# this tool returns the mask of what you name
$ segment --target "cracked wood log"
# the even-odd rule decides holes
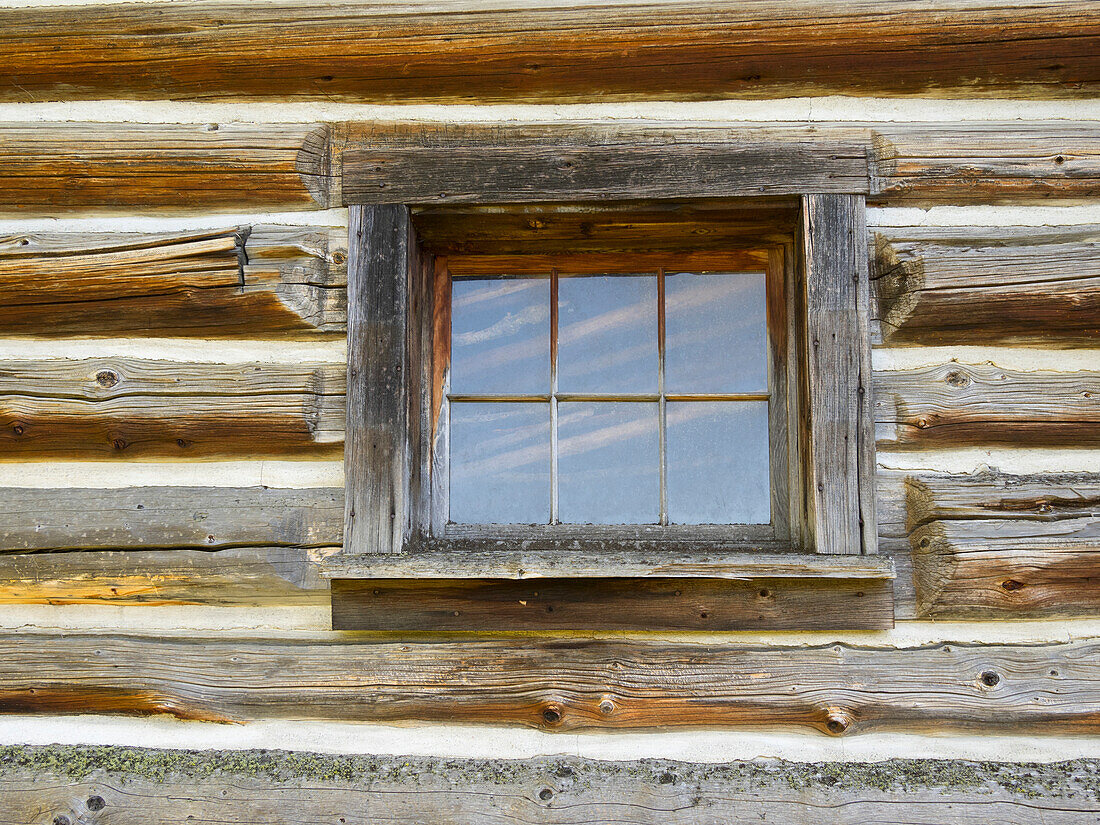
[[[49,216],[93,210],[102,212],[213,210],[316,209],[328,206],[328,127],[315,124],[238,124],[10,123],[0,126],[0,216]]]
[[[351,640],[326,633],[266,634],[261,638],[24,632],[0,638],[0,712],[21,714],[168,713],[182,718],[227,721],[258,719],[319,719],[519,724],[550,731],[614,728],[801,725],[836,734],[881,730],[935,731],[964,730],[1090,734],[1100,731],[1100,642],[983,645],[950,643],[908,648],[844,645],[784,646],[538,638],[515,640],[465,639],[459,642]]]
[[[7,458],[190,457],[282,455],[336,456],[342,453],[345,379],[343,364],[301,362],[294,364],[264,363],[216,364],[118,357],[71,360],[0,361],[0,450]]]
[[[873,762],[795,762],[772,759],[705,764],[658,759],[605,761],[566,756],[521,760],[384,756],[342,756],[280,751],[195,751],[54,745],[0,748],[0,791],[5,801],[2,823],[61,821],[129,823],[192,821],[223,825],[272,820],[272,812],[291,812],[295,822],[386,822],[395,825],[420,825],[424,822],[569,825],[612,822],[624,825],[699,825],[722,822],[774,822],[807,825],[964,825],[993,821],[1007,825],[1093,825],[1100,811],[1096,781],[1100,765],[1093,759],[1048,763],[977,762],[964,760],[896,759]]]
[[[923,475],[905,477],[906,530],[912,550],[918,615],[941,618],[1045,617],[1095,614],[1100,605],[1100,517],[1100,477],[1089,473],[1017,476],[988,471],[968,476]]]
[[[336,547],[247,546],[207,550],[176,548],[24,553],[0,556],[0,604],[47,604],[54,605],[95,604],[157,606],[170,605],[241,606],[285,607],[290,606],[328,606],[330,588],[320,574],[322,560],[340,549]]]
[[[78,335],[115,333],[138,336],[256,337],[342,333],[346,325],[346,230],[338,228],[259,226],[183,233],[17,233],[0,238],[0,335]]]
[[[871,286],[883,345],[1025,344],[1067,347],[1092,346],[1100,335],[1100,226],[1080,227],[924,227],[884,228],[875,233]]]
[[[515,0],[490,9],[470,2],[444,2],[427,7],[345,4],[321,7],[285,2],[267,4],[178,2],[164,8],[124,5],[11,9],[0,12],[0,100],[197,99],[241,100],[250,96],[359,102],[554,102],[604,100],[706,100],[735,97],[761,99],[821,95],[1050,98],[1095,98],[1100,78],[1100,18],[1094,4],[1081,0],[1013,5],[955,0],[828,4],[816,1],[616,3],[611,16],[603,5],[577,0],[550,6],[529,0]]]
[[[1001,368],[993,364],[963,364],[955,362],[905,370],[874,372],[874,397],[878,447],[890,449],[939,448],[977,444],[986,445],[1100,447],[1100,373],[1090,371],[1058,372],[1047,370],[1024,371]]]
[[[209,487],[138,487],[111,489],[70,488],[42,489],[0,487],[0,498],[4,503],[4,519],[0,526],[0,552],[184,548],[217,549],[225,547],[314,546],[338,545],[342,538],[344,488],[287,489],[263,487],[231,488]]]

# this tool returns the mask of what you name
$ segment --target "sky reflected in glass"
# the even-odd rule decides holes
[[[560,402],[558,408],[558,498],[559,520],[565,523],[618,524],[657,523],[659,516],[659,484],[658,407],[656,402],[611,403],[607,402]]]
[[[657,315],[657,277],[653,275],[617,275],[560,277],[558,288],[559,308],[558,387],[562,393],[655,393],[657,389],[658,362]]]
[[[667,493],[670,524],[766,524],[770,522],[770,476],[767,402],[721,402],[686,401],[667,403]]]
[[[548,523],[550,519],[550,403],[455,402],[450,405],[450,520],[457,523],[500,523],[523,524]]]
[[[550,290],[548,278],[456,279],[452,281],[452,300],[451,393],[463,395],[508,394],[547,394],[550,390]]]
[[[767,391],[766,292],[764,273],[667,273],[665,281],[666,323],[666,359],[665,382],[666,392],[671,394],[702,393],[762,393]]]

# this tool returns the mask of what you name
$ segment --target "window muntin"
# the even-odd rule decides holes
[[[471,525],[536,524],[552,530],[571,525],[663,525],[670,533],[678,525],[771,525],[775,520],[772,475],[772,444],[787,435],[769,431],[769,420],[776,420],[768,323],[768,279],[764,272],[663,270],[619,274],[551,271],[543,275],[454,277],[451,287],[451,374],[447,390],[449,495],[448,526],[469,531]],[[509,432],[507,421],[524,423]]]

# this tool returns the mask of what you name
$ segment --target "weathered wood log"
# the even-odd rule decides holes
[[[771,98],[822,94],[1085,98],[1095,96],[1100,75],[1100,19],[1089,2],[1036,2],[1024,6],[940,0],[932,5],[911,0],[888,5],[849,2],[840,7],[815,1],[617,3],[611,16],[601,5],[579,0],[551,6],[518,0],[489,9],[463,1],[425,7],[348,4],[317,8],[286,2],[270,4],[180,2],[160,10],[126,5],[5,10],[0,17],[0,99],[238,99],[248,95],[378,102],[561,101],[657,99]]]
[[[6,171],[0,179],[0,214],[32,216],[96,210],[104,212],[171,211],[206,209],[315,209],[328,205],[328,128],[314,124],[195,124],[31,123],[0,125],[0,165]]]
[[[328,605],[330,588],[320,574],[322,560],[338,551],[339,547],[249,547],[210,550],[177,549],[25,553],[0,556],[0,604],[95,604],[128,605],[289,606]]]
[[[0,712],[26,714],[92,713],[171,714],[183,718],[230,721],[273,718],[520,724],[551,731],[692,726],[802,725],[836,734],[893,729],[934,731],[973,730],[1086,734],[1100,731],[1100,642],[982,645],[952,643],[906,648],[843,645],[779,646],[570,639],[423,641],[352,641],[329,634],[266,634],[261,638],[23,632],[0,637]]]
[[[235,488],[203,487],[147,487],[108,489],[65,488],[59,489],[7,488],[0,488],[0,498],[4,503],[4,517],[0,527],[0,552],[112,549],[189,548],[210,549],[253,546],[320,546],[341,544],[344,488],[287,489],[263,487]]]
[[[1100,766],[1094,759],[1047,763],[974,762],[961,760],[895,759],[876,762],[792,762],[773,759],[706,764],[661,760],[603,761],[566,756],[519,761],[390,756],[337,756],[285,751],[191,751],[54,745],[0,748],[0,791],[5,801],[3,824],[33,822],[130,823],[193,821],[222,825],[290,818],[302,822],[387,822],[396,825],[421,825],[425,822],[568,825],[613,822],[625,825],[702,825],[706,823],[773,822],[807,825],[971,825],[993,821],[1007,825],[1093,825],[1100,811],[1095,781]]]
[[[260,337],[343,332],[346,322],[346,230],[308,227],[246,226],[217,231],[178,233],[28,233],[0,237],[0,335],[46,335],[123,333],[130,336]]]
[[[507,126],[343,123],[333,125],[333,176],[338,179],[330,197],[343,203],[401,201],[419,204],[479,201],[594,200],[617,197],[701,198],[709,194],[724,196],[819,192],[868,192],[873,203],[992,203],[1057,199],[1072,202],[1100,197],[1100,138],[1093,124],[1068,121],[1029,122],[885,124],[881,123],[778,123],[753,127],[688,123],[660,125],[564,123]],[[769,169],[786,177],[781,181],[765,173]],[[771,157],[752,160],[754,151]]]
[[[342,449],[345,379],[344,365],[306,362],[294,364],[263,363],[213,364],[131,358],[92,358],[75,360],[0,361],[0,450],[6,458],[104,456],[133,458],[141,456],[338,455]]]
[[[1100,335],[1100,226],[1077,227],[972,227],[950,228],[913,227],[881,229],[875,235],[871,280],[882,343],[889,345],[1007,344],[1038,344],[1062,346],[1092,346]]]
[[[332,625],[334,630],[414,631],[691,630],[889,629],[894,625],[892,590],[890,579],[781,579],[766,577],[744,582],[718,578],[549,578],[533,580],[478,579],[333,579],[332,584]]]
[[[876,178],[871,188],[881,202],[1005,203],[1049,199],[1088,201],[1100,195],[1100,135],[1093,124],[1054,121],[1043,123],[972,123],[874,124],[871,170]]]
[[[913,369],[875,372],[874,383],[877,435],[879,447],[911,449],[954,446],[968,444],[1100,447],[1100,373],[1088,371],[1066,372],[1009,370],[990,364],[951,363]]]
[[[1100,553],[1100,479],[1094,474],[1013,476],[987,471],[969,476],[924,475],[904,478],[908,538],[912,547],[918,615],[957,618],[1023,617],[1093,615],[1100,606],[1100,575],[1096,574]]]

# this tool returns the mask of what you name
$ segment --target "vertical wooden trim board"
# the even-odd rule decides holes
[[[348,376],[345,451],[346,496],[344,550],[349,553],[400,553],[409,525],[410,446],[407,428],[410,373],[407,335],[410,268],[410,215],[406,205],[351,206],[349,217],[348,326]]]
[[[856,195],[803,195],[800,232],[803,254],[806,313],[806,380],[808,388],[809,445],[809,520],[816,552],[833,554],[876,551],[873,491],[874,448],[870,396],[870,354],[867,240],[864,196]]]

